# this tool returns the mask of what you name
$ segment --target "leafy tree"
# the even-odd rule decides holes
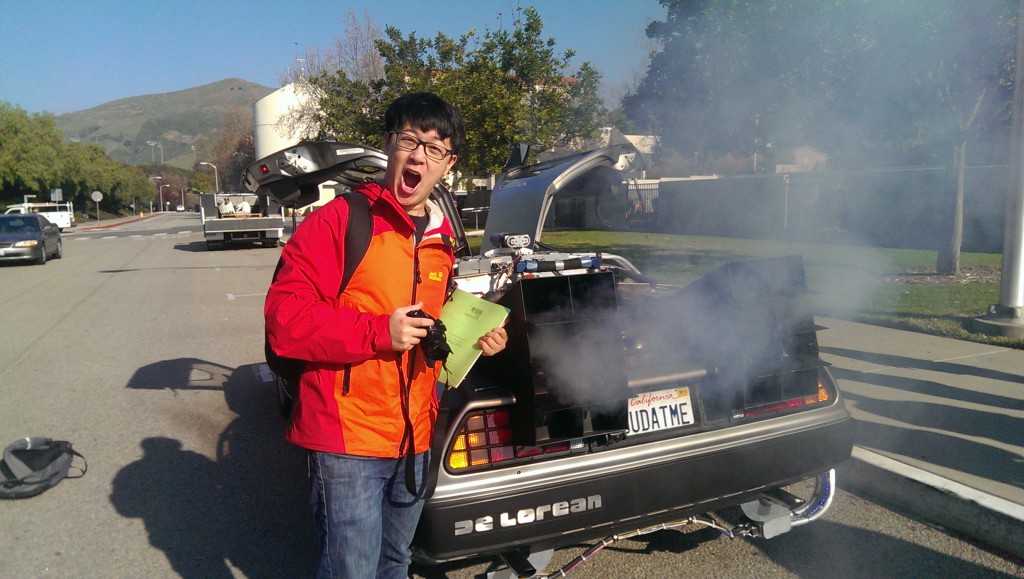
[[[736,155],[763,154],[768,141],[776,152],[807,144],[829,153],[831,167],[856,168],[875,165],[942,164],[951,167],[949,191],[956,190],[949,243],[938,252],[937,272],[957,274],[963,215],[963,172],[970,143],[980,160],[1004,162],[1007,133],[1018,1],[952,2],[944,0],[699,0],[661,0],[667,11],[665,20],[652,23],[646,33],[660,45],[636,90],[624,97],[623,110],[642,130],[660,135],[664,159],[703,155],[708,160]]]
[[[119,175],[119,181],[116,189],[119,194],[119,198],[123,198],[125,205],[135,204],[134,212],[143,211],[147,201],[151,198],[153,190],[153,185],[141,168],[133,166],[125,166]]]
[[[375,79],[353,77],[344,70],[320,73],[309,80],[318,110],[303,114],[308,126],[317,127],[306,134],[380,145],[384,108],[400,93],[427,90],[437,93],[454,105],[466,119],[469,145],[460,160],[460,170],[465,174],[488,174],[501,170],[514,143],[524,141],[533,144],[536,153],[583,140],[595,134],[605,113],[596,95],[601,75],[586,62],[575,73],[567,73],[573,51],[555,55],[555,40],[542,38],[542,21],[534,8],[517,9],[511,30],[486,31],[482,36],[473,30],[456,39],[440,33],[430,40],[389,26],[375,44],[383,62],[383,76]]]
[[[60,183],[64,196],[68,199],[74,199],[81,208],[93,191],[98,190],[104,194],[104,205],[113,207],[119,201],[113,197],[113,187],[116,177],[116,164],[111,162],[100,145],[93,143],[72,142],[60,150],[64,169]]]
[[[380,28],[368,13],[364,13],[362,21],[350,10],[345,17],[345,33],[334,40],[333,46],[323,50],[314,48],[307,51],[301,68],[294,68],[282,78],[282,84],[294,83],[302,97],[298,106],[287,113],[284,122],[292,124],[293,132],[308,138],[326,138],[320,127],[331,127],[333,135],[345,135],[356,142],[373,144],[378,137],[379,129],[365,121],[366,112],[377,108],[371,90],[373,83],[381,84],[384,73],[383,59],[375,44],[382,36]]]
[[[219,176],[221,189],[227,191],[237,190],[241,181],[241,177],[246,167],[255,161],[255,152],[253,131],[251,115],[240,107],[234,107],[226,116],[220,127],[217,140],[212,149],[212,154]]]
[[[98,190],[104,194],[103,206],[113,212],[125,210],[136,198],[148,200],[153,197],[154,187],[140,168],[129,166],[106,155],[102,147],[94,143],[65,142],[63,135],[56,127],[54,117],[47,113],[29,115],[22,109],[0,101],[0,201],[6,204],[21,202],[24,195],[36,195],[36,201],[49,200],[49,190],[60,187],[64,200],[73,200],[77,209],[91,207],[91,192]]]
[[[648,71],[636,88],[624,98],[623,109],[641,131],[660,135],[662,146],[676,154],[712,159],[730,153],[746,155],[757,152],[763,155],[769,141],[791,145],[810,144],[836,154],[821,126],[846,127],[843,99],[853,78],[850,68],[872,41],[857,34],[865,25],[845,12],[849,3],[788,0],[773,2],[706,0],[702,1],[662,0],[667,9],[666,20],[650,23],[646,34],[661,47],[652,56]]]
[[[197,172],[192,174],[188,181],[188,186],[190,190],[201,192],[214,192],[216,187],[215,177],[211,171],[207,171],[205,172]]]
[[[29,115],[25,110],[0,101],[0,190],[7,203],[22,201],[21,195],[45,193],[57,185],[62,171],[58,154],[62,144],[62,135],[56,127],[54,117],[48,113],[37,113]]]
[[[678,154],[717,157],[730,152],[746,156],[772,143],[775,150],[809,144],[830,154],[833,166],[848,167],[946,161],[948,135],[967,118],[979,93],[987,85],[990,99],[996,87],[1006,87],[1016,3],[1005,0],[955,3],[942,0],[777,0],[769,3],[752,0],[661,0],[667,11],[665,20],[651,23],[646,34],[659,44],[644,78],[624,100],[623,109],[642,131],[660,135],[662,146]],[[1005,91],[979,109],[975,127],[990,134],[1007,120],[998,111],[1005,108],[1009,92]]]
[[[991,139],[993,133],[1006,135],[1012,94],[1010,90],[1015,53],[1017,2],[991,2],[987,3],[953,3],[936,6],[936,11],[922,17],[926,25],[918,27],[924,54],[931,54],[944,48],[941,58],[931,59],[918,71],[916,80],[923,94],[919,102],[930,104],[925,110],[935,111],[934,117],[918,118],[919,131],[936,144],[940,154],[944,147],[947,152],[955,182],[954,210],[947,243],[939,249],[936,261],[936,273],[957,276],[960,272],[960,250],[963,228],[965,166],[967,162],[968,142],[981,143],[985,138],[1005,143],[1004,139]],[[979,134],[978,129],[984,129],[988,134]]]

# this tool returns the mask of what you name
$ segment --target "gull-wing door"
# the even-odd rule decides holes
[[[626,181],[637,176],[644,167],[643,157],[631,143],[623,142],[586,152],[510,169],[500,177],[491,196],[490,206],[481,251],[486,251],[495,247],[496,234],[529,234],[534,243],[540,240],[546,221],[550,224],[549,213],[556,199],[563,200],[575,199],[583,209],[586,223],[597,228],[618,228],[624,226],[628,205]]]

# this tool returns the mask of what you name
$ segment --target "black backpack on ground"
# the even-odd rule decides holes
[[[349,217],[345,237],[345,248],[344,269],[341,282],[336,295],[341,295],[368,248],[372,233],[372,218],[369,201],[361,192],[348,192],[341,195],[349,205]],[[278,356],[273,350],[265,331],[265,356],[268,366],[275,375],[278,394],[279,409],[284,417],[291,417],[298,391],[299,380],[307,361]],[[271,283],[275,280],[283,264],[283,259],[277,263]]]
[[[3,458],[0,462],[0,498],[7,499],[27,498],[38,495],[53,487],[66,478],[79,478],[85,474],[87,467],[84,457],[72,448],[72,444],[67,441],[57,441],[44,437],[25,437],[8,444],[3,452]],[[73,475],[69,474],[75,456],[82,459],[83,466],[75,468],[80,472]]]

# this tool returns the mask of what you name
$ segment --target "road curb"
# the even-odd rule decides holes
[[[907,511],[928,521],[1024,559],[1024,506],[1003,499],[859,447],[854,447],[851,459],[839,467],[842,475],[838,482],[839,487],[873,498]]]
[[[151,215],[129,219],[123,220],[119,220],[115,223],[102,224],[91,226],[76,226],[74,231],[83,231],[100,230],[110,228],[151,218],[155,216],[155,214],[151,214]]]

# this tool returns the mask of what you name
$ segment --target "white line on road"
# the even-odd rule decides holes
[[[239,294],[227,293],[225,298],[229,301],[233,301],[237,298],[244,297],[263,297],[267,293],[263,292],[262,293],[244,294]]]

